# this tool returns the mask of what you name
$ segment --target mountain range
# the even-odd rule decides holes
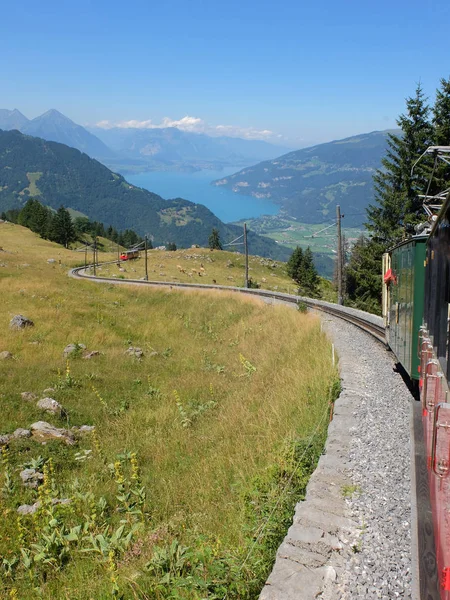
[[[12,110],[0,109],[0,129],[7,130],[17,129],[23,133],[64,144],[77,149],[102,162],[107,166],[122,173],[155,170],[179,170],[220,169],[227,166],[247,166],[261,160],[275,157],[288,149],[262,141],[228,137],[213,137],[203,134],[183,131],[173,127],[147,129],[114,127],[109,129],[97,127],[87,129],[75,123],[57,110],[52,109],[31,120],[16,109]]]
[[[278,204],[286,215],[305,223],[321,223],[330,218],[334,218],[336,204],[340,204],[343,214],[347,213],[346,225],[360,225],[365,220],[365,207],[374,200],[373,174],[381,165],[381,159],[385,155],[388,131],[376,131],[291,152],[272,160],[265,161],[213,182],[213,185],[222,186],[237,193],[271,200]]]
[[[105,166],[88,155],[66,145],[23,134],[16,130],[0,131],[0,211],[22,207],[31,196],[37,198],[44,204],[55,209],[62,205],[119,230],[130,228],[142,235],[148,234],[155,246],[172,242],[182,247],[188,247],[195,243],[206,247],[213,227],[217,228],[224,243],[231,241],[242,234],[242,228],[236,225],[224,224],[205,206],[182,199],[165,200],[156,194],[130,184],[120,175],[111,171]],[[251,253],[285,261],[290,255],[289,249],[269,239],[249,232],[249,246]]]

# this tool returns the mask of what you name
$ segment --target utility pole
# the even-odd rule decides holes
[[[248,289],[248,253],[247,232],[247,227],[245,222],[244,224],[244,241],[245,261],[245,278],[244,287]]]
[[[120,266],[120,247],[118,242],[117,245],[117,266]]]
[[[93,256],[94,276],[96,276],[96,258],[97,240],[97,236],[94,236]]]
[[[86,270],[87,264],[87,251],[88,245],[89,244],[85,243],[85,251],[84,266]]]
[[[147,239],[147,235],[145,235],[145,280],[148,281],[148,269],[147,252],[148,246]]]
[[[338,300],[338,305],[343,305],[343,258],[342,243],[341,224],[341,220],[340,205],[337,205],[336,208],[337,230],[337,266]]]

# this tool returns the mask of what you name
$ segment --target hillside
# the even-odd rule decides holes
[[[223,224],[207,207],[178,198],[167,201],[155,194],[127,183],[123,177],[111,171],[99,162],[68,146],[24,135],[17,131],[0,132],[0,211],[23,206],[29,196],[35,196],[43,203],[55,209],[62,205],[120,230],[130,228],[142,235],[148,234],[155,246],[172,242],[183,248],[196,244],[206,246],[213,226],[218,228],[222,239],[225,243],[241,235],[242,230],[239,226]],[[250,253],[285,261],[291,252],[274,241],[249,232]]]
[[[142,170],[183,170],[207,168],[219,169],[226,166],[249,165],[256,161],[272,158],[287,149],[262,141],[228,137],[224,136],[214,137],[203,134],[183,131],[174,127],[145,129],[131,128],[116,128],[105,129],[97,127],[88,129],[102,140],[105,144],[116,152],[118,159],[105,161],[107,165],[122,172]]]
[[[335,141],[288,153],[273,160],[263,162],[222,179],[215,181],[214,185],[223,186],[235,192],[261,198],[267,198],[279,204],[286,215],[305,223],[321,223],[330,218],[334,218],[336,204],[340,204],[343,214],[347,213],[346,225],[360,225],[365,219],[364,210],[373,199],[373,188],[372,175],[381,165],[381,159],[385,155],[387,131],[370,133]]]
[[[329,343],[315,316],[235,295],[104,285],[67,278],[67,269],[80,261],[81,255],[41,239],[22,226],[0,223],[2,302],[0,306],[2,395],[2,419],[0,424],[2,509],[0,532],[3,560],[0,597],[33,600],[121,598],[125,600],[226,597],[230,600],[256,600],[273,563],[277,549],[290,525],[295,503],[304,495],[307,481],[322,451],[330,407],[339,383]],[[16,331],[8,326],[13,316],[19,313],[31,319],[35,325]],[[36,476],[36,487],[25,486],[20,476],[26,465]],[[47,396],[62,408],[47,413],[39,401]],[[47,433],[38,433],[36,423],[48,422]],[[68,344],[79,344],[66,358],[63,353]],[[18,515],[19,505],[35,513]],[[129,348],[143,351],[139,359]]]
[[[77,149],[95,158],[110,158],[114,157],[114,153],[101,140],[81,126],[75,123],[67,117],[55,109],[51,109],[45,113],[25,123],[19,128],[22,133],[29,135],[64,144]]]

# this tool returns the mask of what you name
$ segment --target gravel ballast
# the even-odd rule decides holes
[[[322,317],[324,326],[337,350],[342,381],[342,392],[336,403],[334,418],[330,424],[326,450],[308,486],[306,500],[297,505],[292,526],[278,551],[275,566],[260,596],[260,600],[322,599],[329,600],[411,599],[412,594],[411,503],[411,453],[410,426],[412,397],[395,366],[394,356],[367,334],[350,324],[327,315]]]

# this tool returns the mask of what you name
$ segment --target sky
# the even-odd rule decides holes
[[[63,0],[3,1],[0,13],[0,108],[17,108],[31,119],[54,107],[81,125],[154,127],[168,124],[213,135],[226,134],[266,140],[294,148],[396,126],[396,119],[405,109],[405,98],[413,94],[419,81],[431,101],[441,78],[450,77],[450,50],[448,43],[450,8],[449,0],[286,0],[279,2],[260,0],[207,0],[127,0]]]

